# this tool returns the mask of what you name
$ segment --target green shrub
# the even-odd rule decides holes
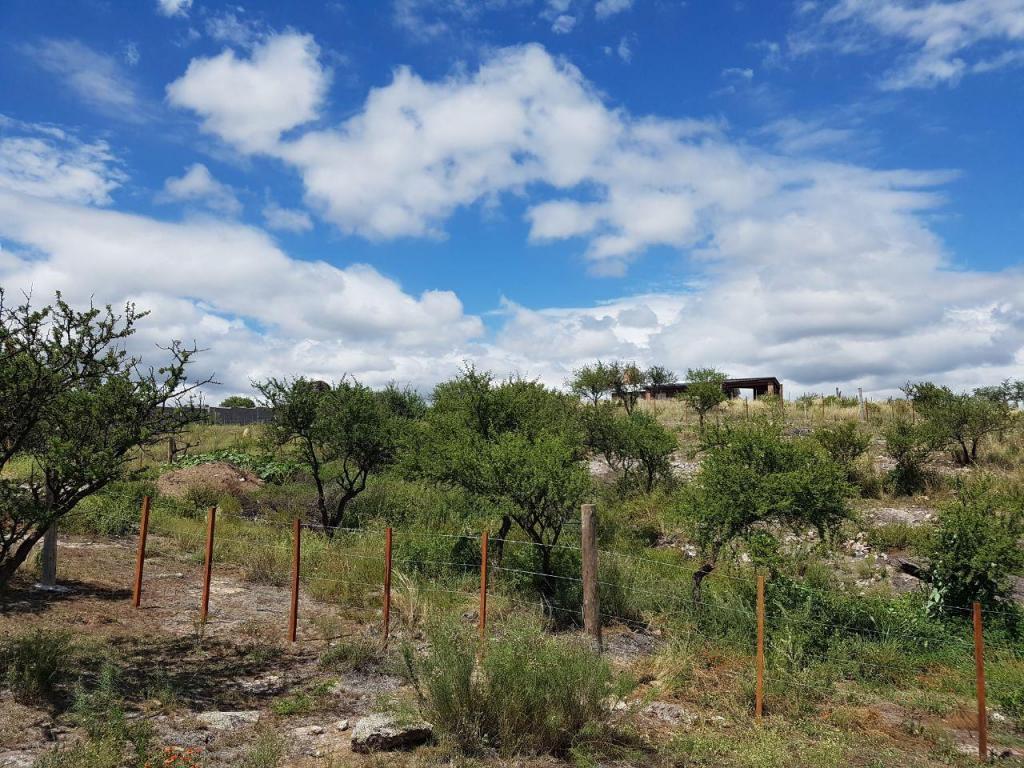
[[[152,745],[153,729],[146,719],[128,719],[123,701],[118,691],[118,672],[112,665],[106,664],[101,669],[96,686],[90,690],[79,688],[76,692],[71,712],[72,721],[85,731],[88,739],[69,748],[58,748],[48,753],[35,763],[34,768],[121,768],[125,766],[140,768],[151,765],[155,757]]]
[[[1019,727],[1024,728],[1024,662],[1018,659],[996,661],[987,665],[986,675],[991,699],[998,709],[1015,720]]]
[[[528,754],[565,755],[584,734],[596,730],[607,721],[608,713],[603,701],[615,692],[615,680],[607,662],[581,644],[553,639],[534,627],[523,625],[507,626],[487,643],[478,667],[476,659],[477,645],[468,632],[451,624],[431,631],[428,655],[416,660],[410,647],[404,647],[407,668],[419,694],[426,717],[438,726],[443,736],[465,751],[473,754],[491,745],[505,755]]]
[[[1024,531],[1024,512],[1020,501],[999,492],[988,477],[968,483],[958,483],[954,500],[940,508],[937,527],[930,545],[933,606],[948,609],[967,610],[975,599],[990,607],[1009,602],[1011,590],[1010,576],[1024,567],[1024,551],[1018,542]]]
[[[924,464],[932,448],[932,436],[926,428],[916,425],[906,418],[898,417],[883,431],[887,452],[896,464],[888,473],[888,483],[893,492],[900,495],[913,495],[924,489],[928,479]]]
[[[932,531],[929,527],[901,522],[891,522],[868,528],[867,533],[867,541],[873,549],[885,551],[898,550],[904,550],[923,553],[927,550]]]
[[[136,530],[140,519],[140,512],[143,496],[156,496],[156,490],[152,483],[144,482],[118,482],[110,485],[101,492],[87,497],[78,503],[61,524],[64,530],[74,533],[94,534],[104,536],[125,536]]]
[[[848,473],[852,472],[854,463],[865,453],[870,443],[870,436],[859,428],[856,422],[844,421],[833,424],[822,426],[814,431],[813,437],[836,463],[847,469]]]
[[[359,638],[354,640],[341,640],[330,646],[320,657],[320,663],[324,668],[336,672],[346,672],[366,667],[376,661],[380,655],[376,647],[367,640]]]
[[[53,702],[58,687],[68,670],[68,657],[71,647],[71,633],[37,629],[5,640],[0,645],[0,672],[5,683],[19,700],[27,702]]]
[[[285,747],[283,738],[270,729],[261,728],[257,733],[254,741],[243,757],[240,764],[241,768],[274,768],[279,765],[284,755]]]

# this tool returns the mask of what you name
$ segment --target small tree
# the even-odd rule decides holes
[[[419,396],[390,388],[382,392],[376,392],[356,382],[344,379],[333,388],[304,378],[289,380],[270,379],[255,385],[274,411],[274,419],[269,428],[270,439],[278,446],[292,446],[313,478],[317,494],[316,504],[321,523],[328,536],[345,522],[345,514],[348,504],[365,489],[368,477],[393,463],[409,419],[406,414],[417,406],[409,404]]]
[[[683,512],[693,526],[698,543],[705,555],[705,563],[694,575],[694,599],[699,600],[702,580],[714,570],[723,549],[735,539],[747,538],[755,532],[761,537],[770,536],[769,526],[783,525],[799,533],[813,528],[824,539],[849,515],[847,499],[851,492],[843,470],[807,441],[785,439],[778,424],[761,419],[711,431],[706,437],[706,455],[692,486],[685,491],[682,500]]]
[[[970,465],[976,461],[980,444],[987,435],[1005,430],[1013,421],[1014,413],[1008,399],[990,390],[979,390],[972,393],[956,393],[947,387],[927,382],[906,385],[903,390],[913,402],[915,410],[924,420],[931,434],[932,441],[938,446],[950,447],[955,461],[962,466]]]
[[[674,383],[676,378],[674,373],[669,369],[662,366],[656,365],[649,368],[646,375],[649,384],[655,386],[660,386]]]
[[[675,436],[659,424],[654,416],[644,411],[635,410],[630,414],[623,414],[608,403],[603,403],[596,407],[586,409],[583,415],[587,445],[593,452],[601,456],[613,471],[619,473],[623,488],[628,488],[637,481],[648,494],[659,479],[665,479],[671,476],[670,456],[679,447]]]
[[[703,431],[707,414],[727,399],[723,386],[728,375],[713,368],[702,368],[700,369],[688,369],[686,380],[686,390],[679,396],[698,414],[700,431]]]
[[[220,402],[220,407],[229,408],[255,408],[257,403],[251,398],[238,395],[231,395]]]
[[[143,368],[141,359],[128,355],[123,344],[134,332],[137,321],[146,315],[129,304],[121,315],[108,308],[76,311],[58,295],[54,305],[34,310],[28,300],[17,306],[6,306],[0,289],[0,474],[14,457],[26,457],[30,466],[24,476],[0,478],[0,587],[7,583],[48,529],[81,501],[122,476],[137,447],[155,444],[180,431],[201,414],[199,403],[188,396],[211,380],[189,383],[185,372],[197,350],[174,342],[164,351],[167,360],[161,368]]]
[[[569,384],[570,391],[579,398],[584,400],[595,406],[612,392],[613,385],[612,372],[602,361],[598,360],[595,364],[581,367],[575,370]]]
[[[501,543],[515,524],[536,547],[545,597],[555,594],[552,556],[566,521],[573,519],[590,483],[584,460],[586,456],[576,400],[535,382],[519,379],[496,382],[490,374],[468,367],[456,377],[435,387],[430,410],[411,438],[407,469],[411,474],[439,484],[463,488],[503,512],[502,526],[497,535],[496,556],[501,558]]]

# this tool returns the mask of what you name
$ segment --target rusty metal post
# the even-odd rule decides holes
[[[761,721],[763,710],[764,660],[765,601],[764,591],[765,587],[765,579],[763,574],[759,574],[757,578],[757,634],[756,667],[755,712],[756,721]]]
[[[487,612],[488,568],[488,555],[489,531],[485,529],[481,535],[481,561],[480,584],[479,617],[479,636],[481,641],[485,639],[486,634]]]
[[[200,619],[201,623],[205,624],[208,613],[211,577],[212,575],[213,553],[216,511],[216,507],[209,508],[205,553],[204,577],[203,586]]]
[[[988,756],[987,729],[987,716],[985,686],[984,657],[984,645],[981,604],[975,600],[973,604],[973,622],[976,677],[977,718],[978,738],[978,753],[980,762],[987,762]]]
[[[151,500],[148,495],[143,498],[142,505],[136,563],[133,592],[133,606],[138,609],[141,603],[142,583],[148,530]]]
[[[384,589],[383,626],[383,644],[386,649],[390,638],[389,637],[391,602],[392,555],[392,543],[393,533],[391,527],[387,527],[385,533],[385,554]]]
[[[602,651],[602,641],[598,589],[598,560],[596,515],[592,504],[583,504],[581,509],[582,565],[583,597],[583,615],[585,632],[591,637],[598,652]]]
[[[291,594],[288,632],[289,642],[295,643],[297,636],[297,623],[299,595],[301,557],[301,520],[297,517],[293,522],[293,541],[291,587]]]

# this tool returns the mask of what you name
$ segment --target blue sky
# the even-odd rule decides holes
[[[144,352],[167,337],[196,339],[223,392],[244,391],[251,379],[273,374],[354,375],[373,384],[398,379],[426,389],[466,360],[560,384],[574,367],[596,357],[622,357],[674,368],[715,365],[735,374],[778,374],[793,391],[862,386],[881,396],[911,378],[930,377],[964,387],[1024,374],[1021,257],[1024,246],[1024,0],[842,0],[774,3],[649,0],[412,0],[286,4],[172,0],[54,3],[7,0],[0,14],[0,286],[41,296],[60,289],[76,301],[135,302],[154,310],[137,342]]]

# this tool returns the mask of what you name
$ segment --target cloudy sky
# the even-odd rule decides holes
[[[135,303],[151,311],[134,345],[151,359],[168,339],[194,340],[205,349],[200,366],[222,383],[211,395],[248,391],[250,379],[295,373],[334,380],[347,373],[375,386],[393,380],[427,389],[469,359],[500,374],[515,372],[560,385],[574,367],[599,357],[665,364],[677,372],[710,364],[735,375],[778,375],[792,393],[861,387],[881,397],[909,379],[930,378],[963,387],[1024,375],[1024,0],[395,0],[225,4],[211,0],[84,0],[74,3],[5,0],[0,6],[0,286],[46,300],[58,289],[74,302]]]

